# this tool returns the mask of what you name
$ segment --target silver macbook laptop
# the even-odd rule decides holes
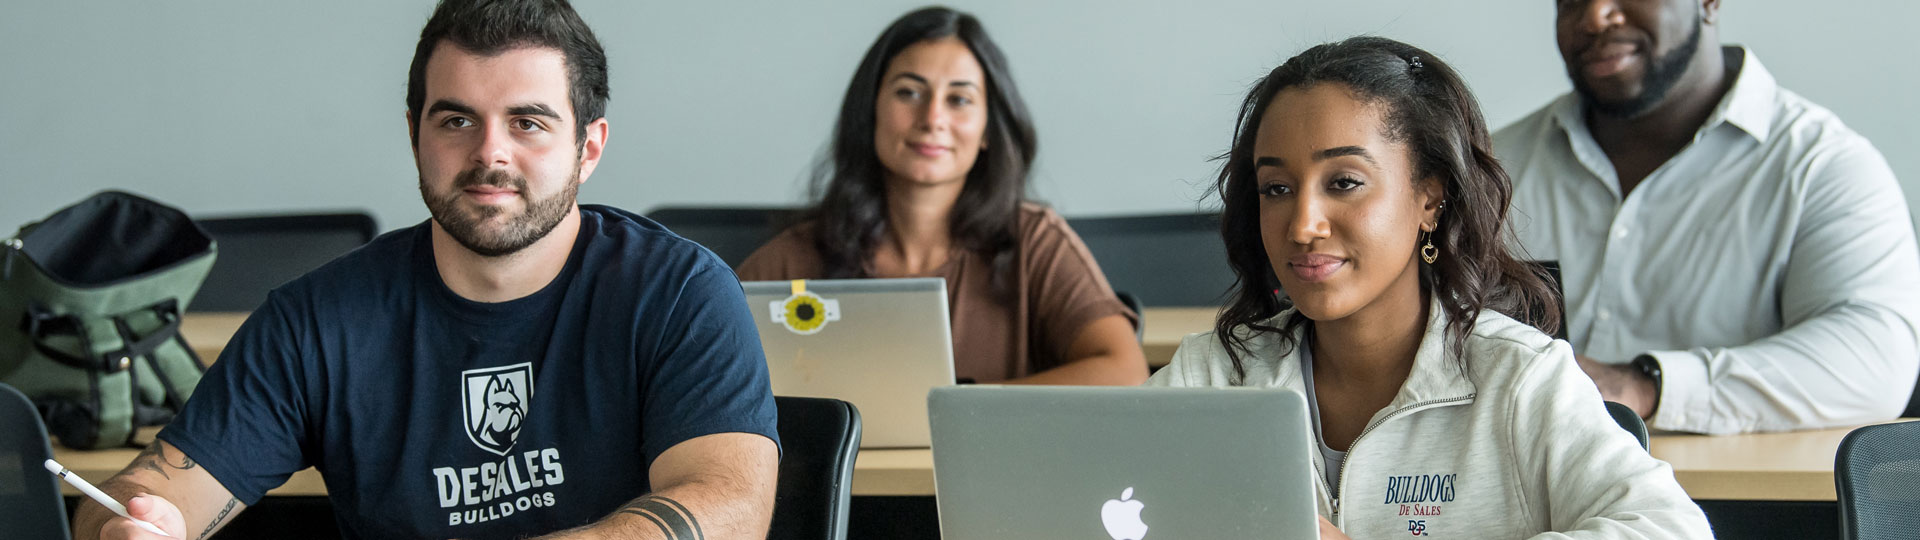
[[[961,386],[935,389],[929,398],[937,504],[943,540],[1076,538],[1117,540],[1217,538],[1313,539],[1318,533],[1307,408],[1300,393],[1275,389],[1121,388]]]
[[[776,395],[837,398],[853,403],[862,416],[862,448],[928,447],[929,441],[926,406],[929,389],[955,384],[945,282],[940,278],[744,282],[743,286],[766,355],[773,391]]]

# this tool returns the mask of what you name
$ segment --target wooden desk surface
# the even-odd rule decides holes
[[[132,448],[92,451],[82,451],[66,448],[55,444],[53,448],[54,459],[89,482],[98,485],[119,472],[137,456],[140,450]],[[269,496],[326,496],[326,490],[320,474],[315,469],[309,468],[295,474],[283,485],[268,492]],[[141,429],[135,437],[136,441],[151,441],[160,428],[150,427]],[[81,495],[76,489],[62,481],[61,486],[64,495]]]
[[[1832,469],[1838,444],[1851,428],[1826,430],[1713,437],[1687,434],[1657,434],[1651,439],[1652,453],[1675,467],[1677,481],[1696,500],[1836,501]],[[929,449],[862,450],[857,459],[852,489],[855,496],[933,496],[932,456]],[[119,471],[138,453],[133,449],[85,452],[56,448],[55,458],[91,482],[101,482]],[[288,483],[268,493],[279,496],[324,496],[326,488],[316,470],[308,469],[295,474]],[[63,484],[68,495],[78,494]]]
[[[925,449],[863,450],[857,461],[853,490],[855,495],[932,495],[931,451]],[[1155,366],[1166,365],[1186,334],[1209,330],[1216,308],[1147,308],[1142,315],[1145,321],[1144,345],[1150,364]],[[182,333],[198,354],[208,363],[214,362],[249,314],[240,312],[228,313],[203,312],[187,314],[182,321]],[[56,448],[56,458],[90,481],[102,481],[116,473],[134,458],[138,451],[132,449],[84,452]],[[317,471],[309,469],[295,474],[286,485],[269,493],[282,496],[325,495],[325,488]],[[149,432],[141,440],[152,438]]]
[[[1211,307],[1144,308],[1142,315],[1145,326],[1142,343],[1149,365],[1157,367],[1166,365],[1186,334],[1210,331],[1218,309]],[[189,313],[182,320],[182,334],[205,362],[213,363],[247,317],[247,313],[222,313]]]
[[[1801,501],[1836,501],[1833,466],[1838,444],[1853,427],[1827,430],[1723,436],[1683,434],[1656,434],[1651,440],[1651,454],[1670,463],[1676,471],[1676,478],[1692,499],[1705,500]],[[930,450],[904,450],[862,451],[854,478],[855,495],[910,495],[929,496],[933,494],[932,459]]]
[[[863,451],[858,455],[853,488],[853,495],[902,496],[930,496],[934,493],[930,449],[888,449]],[[96,451],[79,451],[56,446],[53,453],[55,459],[91,483],[99,484],[116,474],[134,459],[139,451],[133,448]],[[268,496],[325,496],[327,492],[321,476],[316,469],[308,468],[294,474],[287,483],[268,492]],[[61,482],[63,494],[78,496],[80,492]]]
[[[933,477],[931,471],[931,450],[921,449],[902,449],[866,450],[858,454],[853,489],[854,495],[927,496],[933,495]],[[136,457],[140,450],[132,448],[92,451],[75,450],[54,445],[54,459],[96,486],[116,474]],[[268,491],[268,496],[325,496],[327,492],[321,475],[313,467],[295,473],[283,486]],[[142,429],[135,439],[149,442],[158,431],[158,427]],[[61,483],[63,495],[81,495],[69,485]]]
[[[1219,308],[1215,307],[1165,307],[1143,309],[1142,316],[1144,327],[1142,346],[1150,366],[1159,367],[1168,364],[1183,339],[1189,334],[1210,331]]]
[[[1706,500],[1836,501],[1836,489],[1833,470],[1839,443],[1854,427],[1827,430],[1719,436],[1687,434],[1656,434],[1650,441],[1652,454],[1672,465],[1677,479],[1693,499]]]
[[[201,313],[189,312],[181,319],[181,334],[203,361],[209,364],[215,361],[250,313],[236,312]]]
[[[1657,434],[1651,440],[1652,453],[1674,466],[1677,479],[1693,498],[1705,500],[1754,500],[1835,501],[1832,467],[1839,442],[1851,428],[1828,430],[1712,437],[1686,434]],[[927,449],[864,450],[857,461],[853,490],[856,495],[928,496],[933,493],[931,454]],[[1145,330],[1143,342],[1150,365],[1165,365],[1185,335],[1209,330],[1217,309],[1209,308],[1149,308],[1144,311]],[[244,313],[190,313],[183,319],[182,332],[205,360],[212,362],[248,315]],[[131,449],[81,453],[57,448],[56,458],[90,481],[102,481],[129,463],[137,452]],[[311,469],[295,474],[288,484],[269,493],[276,495],[322,495],[326,492],[317,472]]]

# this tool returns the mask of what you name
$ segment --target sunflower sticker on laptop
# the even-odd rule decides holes
[[[805,280],[792,280],[792,294],[785,299],[769,302],[770,314],[774,322],[799,335],[810,335],[820,332],[829,322],[840,320],[839,301],[834,299],[826,299],[805,289]]]

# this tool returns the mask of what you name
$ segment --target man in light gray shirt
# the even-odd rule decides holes
[[[1750,50],[1719,44],[1716,28],[1719,0],[1565,0],[1558,3],[1556,38],[1575,90],[1496,134],[1496,153],[1515,181],[1512,222],[1525,257],[1561,263],[1571,343],[1605,398],[1632,406],[1656,429],[1720,434],[1845,426],[1895,418],[1909,401],[1920,365],[1920,259],[1903,194],[1882,155],[1829,111],[1779,86]]]

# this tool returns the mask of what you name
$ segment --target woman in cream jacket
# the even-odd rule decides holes
[[[1533,269],[1510,255],[1502,239],[1511,183],[1491,154],[1488,133],[1473,97],[1456,73],[1425,50],[1382,38],[1356,38],[1312,48],[1275,69],[1247,97],[1216,188],[1223,198],[1222,235],[1239,283],[1211,332],[1187,337],[1171,364],[1152,377],[1149,386],[1280,386],[1306,394],[1314,420],[1322,538],[1711,538],[1705,517],[1678,485],[1668,465],[1652,457],[1608,416],[1596,389],[1578,368],[1570,348],[1516,318],[1550,329],[1556,326],[1553,292]]]

